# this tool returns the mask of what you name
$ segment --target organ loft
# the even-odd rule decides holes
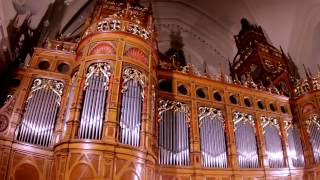
[[[135,1],[116,1],[98,0],[93,11],[85,20],[84,29],[75,40],[60,38],[48,40],[42,45],[35,48],[29,61],[15,70],[12,82],[6,87],[8,96],[0,111],[0,178],[14,180],[26,179],[39,180],[53,180],[57,179],[76,180],[80,179],[163,180],[249,180],[253,179],[310,180],[320,179],[320,72],[314,75],[307,71],[306,77],[301,79],[291,57],[269,43],[261,27],[250,23],[245,19],[241,20],[241,31],[234,37],[238,52],[230,63],[230,74],[232,78],[222,72],[216,76],[201,72],[186,61],[181,44],[177,43],[163,55],[159,53],[157,45],[157,33],[151,6],[144,8]],[[179,39],[177,34],[172,35]]]

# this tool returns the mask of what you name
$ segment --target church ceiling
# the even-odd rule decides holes
[[[153,10],[157,26],[158,36],[158,44],[160,52],[164,53],[170,48],[172,39],[172,34],[179,34],[187,63],[191,63],[198,67],[201,71],[206,63],[209,73],[218,73],[221,69],[228,72],[227,61],[232,60],[236,52],[235,44],[233,38],[240,30],[240,19],[244,17],[248,19],[251,23],[255,23],[262,26],[269,41],[276,47],[282,47],[284,51],[289,53],[300,68],[304,62],[314,73],[317,69],[312,65],[320,62],[320,54],[318,48],[320,45],[319,37],[320,25],[320,2],[315,0],[300,1],[296,0],[290,1],[286,0],[280,2],[275,0],[267,1],[241,0],[237,1],[231,0],[206,0],[151,0]],[[30,0],[21,1],[17,0],[2,0],[0,3],[2,11],[0,11],[0,27],[1,59],[0,68],[6,64],[7,57],[16,58],[20,55],[17,50],[20,41],[30,41],[28,47],[31,44],[40,45],[38,41],[42,42],[47,38],[54,38],[58,36],[64,39],[76,39],[77,35],[83,30],[82,27],[85,19],[92,10],[95,1],[81,0],[44,0],[40,1]],[[150,0],[141,0],[142,4],[147,6]],[[21,56],[22,59],[27,56]]]

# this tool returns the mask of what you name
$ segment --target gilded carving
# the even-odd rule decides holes
[[[64,86],[63,82],[56,80],[48,79],[38,78],[36,79],[35,79],[31,88],[30,95],[28,98],[28,99],[32,98],[33,93],[38,90],[43,89],[51,90],[56,94],[57,94],[59,98],[58,97],[57,103],[60,104],[61,98],[63,92]]]
[[[316,125],[318,128],[319,130],[320,128],[320,117],[319,119],[317,114],[313,114],[310,118],[305,121],[305,125],[308,133],[310,133],[310,129],[312,124]]]
[[[224,119],[223,116],[222,111],[214,108],[206,107],[199,107],[198,118],[199,116],[199,127],[203,126],[202,125],[202,121],[205,117],[209,117],[212,120],[217,120],[215,119],[219,120],[224,123]]]
[[[145,75],[141,72],[131,67],[127,67],[123,72],[122,78],[123,78],[122,88],[121,92],[123,93],[127,91],[128,87],[127,83],[128,83],[129,80],[132,80],[139,84],[141,87],[141,96],[143,100],[144,98],[144,89],[146,85],[146,79],[147,79]]]
[[[104,83],[104,85],[107,91],[110,79],[109,78],[111,74],[110,70],[111,68],[109,64],[107,63],[96,63],[91,65],[90,65],[88,69],[88,74],[87,72],[86,77],[84,89],[89,85],[89,80],[93,75],[95,76],[99,76],[101,73],[106,79]]]
[[[159,104],[158,113],[159,117],[158,121],[161,121],[162,119],[162,113],[166,111],[171,110],[175,112],[182,112],[186,114],[187,116],[187,122],[190,122],[190,111],[188,105],[184,103],[177,101],[173,101],[161,99],[159,100]]]
[[[237,111],[233,112],[233,119],[234,125],[235,125],[241,122],[241,123],[245,124],[248,123],[252,125],[253,126],[255,125],[254,118],[251,114],[248,114]],[[234,128],[234,131],[236,131],[236,125]]]
[[[279,125],[279,121],[275,118],[271,117],[261,116],[260,118],[262,122],[261,123],[263,129],[267,127],[267,126],[271,126],[276,127],[279,131],[280,126]],[[265,131],[262,132],[265,133]]]

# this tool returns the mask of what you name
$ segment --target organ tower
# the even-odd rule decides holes
[[[18,69],[12,82],[7,100],[0,110],[0,178],[5,179],[66,179],[70,180],[83,179],[147,179],[171,180],[176,179],[236,180],[245,179],[319,179],[318,165],[319,161],[319,104],[320,76],[309,77],[294,84],[291,80],[296,78],[295,70],[289,63],[290,57],[268,43],[261,28],[242,20],[242,29],[235,39],[238,52],[230,68],[234,82],[223,73],[213,76],[201,72],[185,61],[182,44],[175,44],[161,59],[157,49],[156,32],[151,5],[147,8],[142,7],[137,1],[118,1],[98,0],[91,16],[86,19],[83,32],[74,40],[49,40],[41,47],[36,47],[30,61]],[[173,34],[178,41],[182,37],[177,34]]]

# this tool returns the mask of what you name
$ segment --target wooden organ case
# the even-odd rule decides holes
[[[143,8],[133,3],[118,3],[101,0],[97,4],[92,15],[86,22],[86,29],[78,43],[74,43],[50,40],[43,48],[36,48],[29,64],[17,71],[15,79],[21,83],[12,89],[12,94],[0,111],[0,178],[5,179],[68,179],[72,180],[81,179],[151,179],[168,180],[179,179],[183,180],[192,179],[207,180],[248,179],[315,179],[319,176],[313,162],[319,162],[319,155],[313,157],[313,152],[318,149],[318,130],[319,120],[315,115],[308,119],[308,127],[306,132],[302,127],[304,121],[294,120],[290,109],[289,98],[272,91],[257,87],[252,79],[246,78],[244,85],[230,81],[223,74],[219,77],[211,77],[201,74],[191,66],[177,67],[159,62],[156,44],[154,24],[151,8]],[[308,106],[311,112],[317,112],[320,107]],[[308,132],[315,141],[309,141]]]

